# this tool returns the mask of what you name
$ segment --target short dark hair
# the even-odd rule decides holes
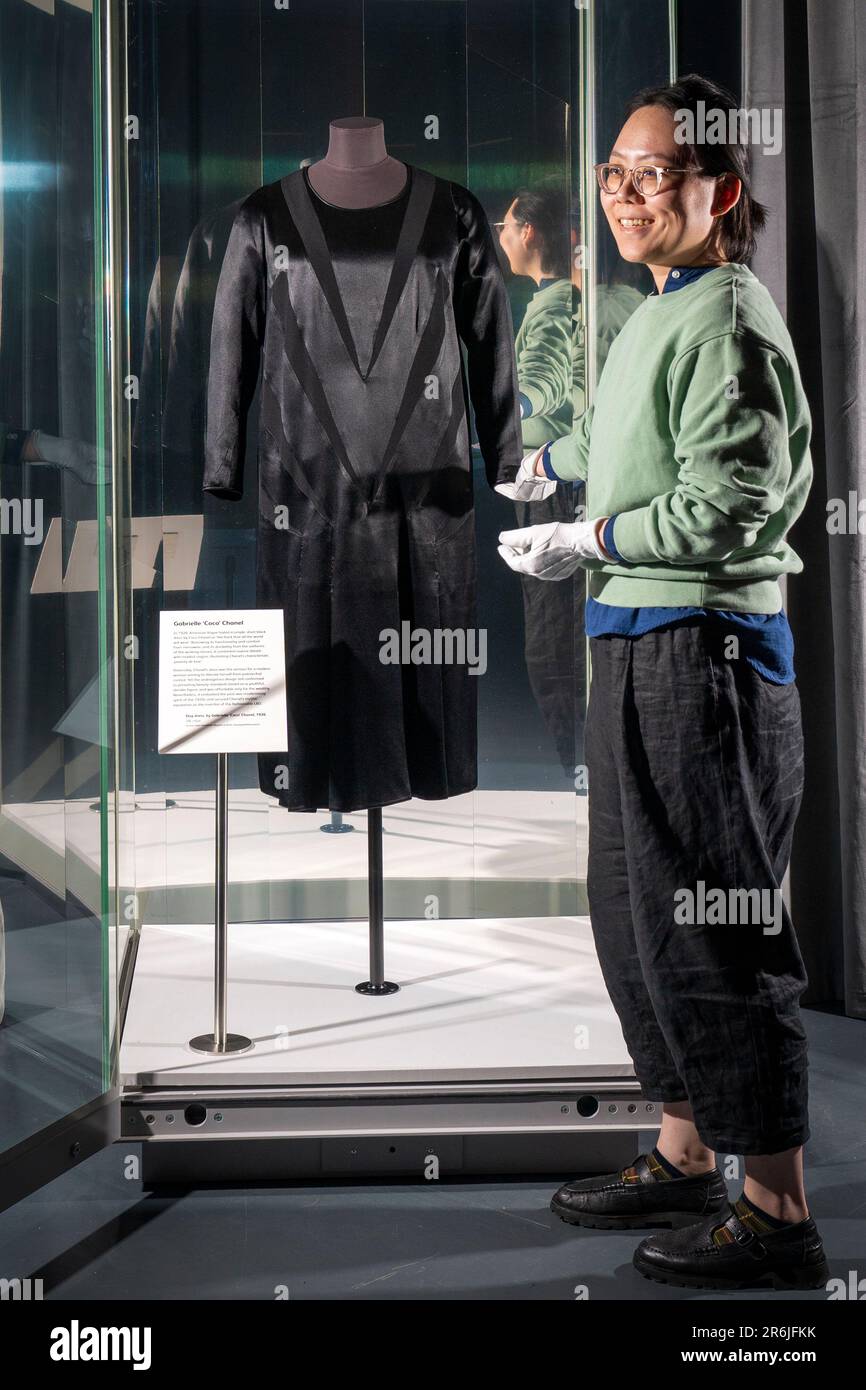
[[[525,187],[518,190],[515,196],[514,218],[533,225],[539,237],[542,268],[558,278],[570,278],[571,270],[569,207],[566,191],[562,183],[546,182],[531,188]]]
[[[768,209],[752,196],[751,162],[749,148],[742,140],[727,143],[706,143],[697,148],[685,141],[682,146],[683,156],[681,162],[688,166],[699,165],[712,175],[732,173],[742,181],[742,192],[737,204],[721,217],[718,235],[722,250],[729,261],[747,263],[754,255],[757,244],[757,233],[765,226]],[[630,116],[643,106],[661,106],[673,112],[687,111],[697,118],[697,103],[702,100],[707,108],[734,110],[740,108],[736,98],[728,89],[696,73],[690,73],[669,84],[641,89],[629,101],[626,114]]]

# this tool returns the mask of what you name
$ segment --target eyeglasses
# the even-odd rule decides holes
[[[636,190],[641,196],[650,197],[674,187],[673,177],[689,174],[702,174],[706,172],[701,168],[682,168],[651,165],[640,165],[630,169],[615,163],[599,163],[594,166],[598,183],[602,191],[611,194],[618,193],[630,173]]]
[[[519,219],[513,219],[511,223],[504,221],[493,222],[491,225],[494,229],[501,231],[504,227],[509,225],[518,226],[524,226],[529,224],[525,220]]]

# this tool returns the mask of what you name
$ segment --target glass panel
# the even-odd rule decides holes
[[[497,552],[498,531],[574,519],[575,488],[561,483],[549,498],[533,502],[504,502],[485,486],[483,462],[476,445],[475,457],[481,623],[488,633],[488,671],[481,690],[479,787],[475,799],[477,914],[484,917],[503,914],[507,899],[528,914],[559,915],[577,912],[583,894],[575,831],[586,801],[575,796],[586,694],[583,632],[584,572],[556,583],[544,583],[506,568]],[[467,131],[466,165],[455,175],[481,198],[493,221],[508,220],[499,237],[515,322],[518,384],[525,411],[521,435],[526,453],[571,432],[583,345],[578,338],[579,291],[573,281],[573,243],[579,218],[579,146],[574,121],[579,77],[577,17],[573,8],[551,1],[514,10],[510,23],[501,23],[501,6],[468,6]]]
[[[105,340],[102,183],[99,173],[102,112],[98,97],[100,74],[93,66],[94,24],[88,5],[49,0],[2,0],[0,7],[0,272],[0,472],[2,507],[0,546],[0,1102],[0,1150],[8,1149],[100,1096],[113,1081],[116,955],[112,827],[114,774],[108,617],[113,599],[108,548],[111,478],[103,344]]]
[[[623,123],[628,100],[643,87],[669,81],[670,52],[668,30],[668,0],[599,0],[594,9],[594,78],[595,146],[590,163],[608,159]],[[646,266],[629,264],[621,258],[599,202],[597,186],[592,182],[595,243],[593,248],[594,284],[591,333],[594,350],[594,376],[597,381],[612,342],[626,320],[654,286]]]
[[[603,30],[618,58],[592,61],[588,8],[564,0],[300,0],[286,8],[251,0],[129,0],[130,109],[140,116],[139,134],[130,145],[130,339],[141,382],[134,413],[133,530],[151,537],[135,572],[135,877],[144,926],[125,1042],[125,1071],[147,1077],[167,1065],[191,1072],[185,1039],[209,1026],[211,970],[214,761],[199,755],[161,757],[156,751],[158,614],[161,610],[255,606],[259,498],[255,475],[257,400],[250,413],[245,494],[235,503],[201,495],[204,417],[214,296],[233,218],[250,192],[325,156],[331,119],[364,112],[382,118],[390,155],[472,190],[492,222],[534,226],[531,242],[506,230],[497,239],[514,320],[525,451],[569,432],[580,421],[590,389],[586,324],[604,334],[603,287],[620,304],[619,270],[606,282],[588,270],[597,241],[594,186],[589,219],[582,212],[593,121],[583,122],[588,101],[610,79],[615,110],[668,52],[666,3],[635,29]],[[429,1031],[423,1065],[412,1037],[457,1018],[471,1040],[480,1019],[493,1039],[485,1070],[561,1072],[584,1064],[573,1038],[576,1016],[597,1020],[592,1065],[629,1070],[619,1031],[600,982],[585,914],[586,790],[582,756],[586,681],[583,577],[549,585],[520,580],[496,554],[499,530],[575,516],[582,490],[563,484],[543,502],[513,503],[489,489],[477,445],[473,451],[479,630],[486,642],[486,671],[479,679],[478,788],[460,795],[384,806],[386,963],[402,979],[445,982],[400,998],[392,1022],[383,1028],[350,992],[367,970],[367,813],[286,812],[261,787],[254,756],[230,759],[230,999],[262,1014],[229,1021],[258,1040],[255,1051],[233,1065],[259,1070],[348,1074],[448,1065]],[[555,1024],[533,1041],[522,1028],[548,1005]],[[483,1051],[470,1048],[455,1069],[481,1075]],[[601,141],[614,118],[592,110]],[[498,1057],[493,1018],[507,1041]],[[621,50],[637,34],[635,62]]]

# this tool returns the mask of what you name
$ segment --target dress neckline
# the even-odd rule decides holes
[[[366,370],[362,370],[337,279],[314,192],[306,177],[306,165],[279,181],[282,193],[296,225],[308,259],[320,284],[348,353],[361,379],[367,382],[382,348],[411,269],[427,221],[437,182],[435,175],[407,164],[409,175],[406,186],[397,200],[404,204],[400,212],[400,225],[385,296],[376,327],[371,356]]]
[[[310,181],[308,171],[309,166],[302,166],[302,173],[305,186],[309,194],[319,203],[330,209],[340,212],[355,213],[371,212],[383,209],[396,204],[411,191],[412,179],[412,166],[408,164],[403,164],[407,171],[407,178],[401,191],[394,197],[382,203],[363,207],[351,208],[331,203],[319,195]]]

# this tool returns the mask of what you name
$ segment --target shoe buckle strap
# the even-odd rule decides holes
[[[646,1184],[653,1184],[656,1180],[656,1174],[654,1170],[658,1169],[658,1176],[663,1176],[663,1171],[660,1165],[650,1155],[642,1154],[635,1159],[634,1163],[620,1171],[620,1180],[626,1183],[635,1185]]]
[[[724,1228],[728,1230],[736,1241],[755,1259],[762,1259],[767,1253],[766,1248],[754,1231],[744,1224],[736,1212],[732,1212],[728,1219],[723,1224]]]

